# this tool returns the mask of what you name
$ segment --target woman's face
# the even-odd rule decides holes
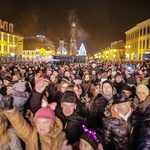
[[[68,84],[67,83],[63,83],[61,87],[61,92],[64,93],[65,92],[67,87],[68,87]]]
[[[79,148],[79,150],[94,150],[92,146],[86,141],[84,139],[80,139]]]
[[[96,85],[95,90],[95,94],[99,94],[100,92],[100,86],[98,85]]]
[[[65,74],[66,77],[70,77],[70,72],[68,71],[66,71]]]
[[[79,99],[79,97],[80,97],[82,93],[82,89],[77,87],[78,86],[74,86],[74,91]]]
[[[53,127],[53,123],[48,119],[44,118],[38,118],[35,123],[37,131],[40,135],[44,135],[50,132]]]
[[[137,95],[140,101],[141,102],[145,101],[148,95],[148,93],[146,91],[142,90],[138,90],[137,93]]]
[[[56,78],[55,75],[51,75],[50,77],[50,81],[53,82],[55,82]]]
[[[90,80],[90,76],[88,75],[85,76],[85,81],[89,81]]]
[[[105,96],[112,96],[113,89],[112,88],[110,84],[106,83],[104,84],[103,85],[103,89],[102,90]]]

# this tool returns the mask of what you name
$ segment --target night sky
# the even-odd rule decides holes
[[[2,0],[0,6],[0,18],[7,21],[15,24],[15,31],[20,34],[25,36],[29,36],[37,34],[44,34],[54,42],[58,42],[62,37],[65,41],[69,42],[70,34],[69,28],[71,20],[75,19],[78,24],[79,29],[78,32],[78,45],[82,42],[84,42],[88,51],[93,53],[101,49],[109,46],[111,41],[118,40],[125,40],[125,36],[124,32],[136,25],[138,23],[147,19],[150,19],[150,0]]]

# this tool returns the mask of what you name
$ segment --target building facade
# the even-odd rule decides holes
[[[0,54],[1,56],[6,55],[12,55],[12,56],[14,55],[21,56],[23,51],[23,37],[18,35],[14,34],[14,25],[11,23],[6,22],[8,21],[2,21],[0,18]]]
[[[55,47],[52,41],[51,41],[46,37],[43,35],[35,35],[37,36],[33,36],[24,38],[24,44],[23,57],[27,60],[47,60],[51,58],[52,58],[53,54],[54,56],[56,52]]]
[[[125,32],[126,36],[126,47],[125,45],[126,51],[126,60],[142,60],[147,59],[149,58],[145,55],[150,55],[150,19],[148,19],[138,24],[134,27]]]
[[[107,61],[121,61],[125,60],[125,53],[124,44],[123,40],[118,40],[120,41],[115,41],[110,44],[110,47],[109,47],[104,50],[103,50],[94,56],[97,58],[97,59]]]

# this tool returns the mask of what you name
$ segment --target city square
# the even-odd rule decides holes
[[[122,1],[118,0],[54,0],[36,0],[31,1],[27,0],[6,0],[1,2],[0,9],[0,150],[150,150],[150,16],[149,1],[131,0]]]

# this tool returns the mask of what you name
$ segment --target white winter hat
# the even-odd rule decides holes
[[[22,80],[19,80],[18,82],[13,85],[13,90],[20,92],[24,92],[26,89],[26,82]]]

